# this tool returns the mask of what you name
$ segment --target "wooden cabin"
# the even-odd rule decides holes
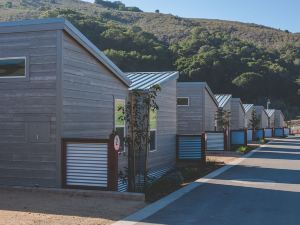
[[[275,110],[274,119],[274,127],[276,128],[280,128],[285,127],[285,118],[281,110]]]
[[[177,85],[177,134],[200,134],[205,131],[215,131],[215,115],[218,108],[218,103],[215,98],[212,92],[207,83],[203,82],[178,82]]]
[[[275,126],[275,109],[267,109],[266,112],[268,116],[268,128],[274,128]]]
[[[89,187],[107,190],[110,177],[108,169],[108,137],[116,129],[115,116],[115,104],[120,101],[125,102],[128,96],[131,82],[123,72],[116,66],[94,45],[68,21],[60,18],[56,19],[31,20],[0,23],[0,40],[1,44],[0,59],[0,105],[5,107],[0,108],[0,125],[1,129],[0,138],[0,153],[1,157],[0,166],[0,185],[47,187]],[[118,124],[119,132],[125,132],[125,125]],[[120,161],[124,160],[120,155]]]
[[[154,112],[150,112],[150,126],[149,130],[150,134],[150,143],[148,156],[147,169],[153,174],[158,172],[165,171],[175,165],[176,159],[176,85],[179,74],[175,71],[169,72],[136,72],[126,73],[127,78],[132,82],[129,91],[138,91],[147,93],[152,86],[159,85],[161,89],[158,94],[155,100],[159,108]]]
[[[264,106],[254,106],[255,111],[256,109],[257,118],[259,119],[259,123],[258,127],[259,129],[268,128],[268,115],[265,109],[264,110]]]
[[[254,110],[254,105],[252,104],[243,104],[243,106],[245,110],[246,115],[245,116],[245,128],[252,128],[251,122],[253,110]]]
[[[223,110],[230,111],[231,115],[230,122],[230,128],[231,130],[235,130],[244,129],[245,127],[245,121],[246,113],[243,105],[240,99],[241,98],[233,98],[232,95],[228,94],[219,94],[215,96],[218,102],[219,107],[223,109]]]

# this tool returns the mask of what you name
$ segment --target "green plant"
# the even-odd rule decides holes
[[[216,129],[219,131],[227,130],[229,127],[230,122],[231,112],[220,107],[219,106],[215,115],[216,127]]]
[[[146,198],[146,200],[151,202],[156,200],[180,188],[183,181],[183,178],[180,172],[175,170],[175,171],[170,172],[165,175],[159,179],[151,183],[149,183],[147,187],[145,192]]]
[[[266,140],[264,139],[260,139],[259,142],[261,144],[265,144],[266,142]]]
[[[237,146],[236,152],[243,153],[244,153],[249,149],[245,146],[239,146],[238,148]]]
[[[150,110],[159,110],[156,100],[158,93],[161,89],[159,85],[155,85],[146,91],[134,90],[130,93],[130,99],[127,103],[125,107],[123,115],[126,122],[128,132],[125,138],[126,145],[128,146],[128,190],[132,192],[144,192],[144,188],[147,186],[148,180],[147,165],[148,159],[148,154],[150,142]]]
[[[257,115],[256,109],[254,108],[251,114],[251,117],[249,123],[251,124],[249,124],[250,126],[253,130],[254,131],[258,128],[260,121],[260,120]]]

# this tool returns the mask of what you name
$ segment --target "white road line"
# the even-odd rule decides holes
[[[266,145],[262,145],[262,146],[252,151],[224,166],[210,173],[204,177],[199,179],[180,189],[151,204],[131,215],[123,219],[112,224],[113,225],[133,225],[149,217],[167,206],[193,190],[198,187],[206,183],[212,179],[220,175],[228,170],[233,167],[239,164],[247,158],[251,157],[251,156],[263,147]]]

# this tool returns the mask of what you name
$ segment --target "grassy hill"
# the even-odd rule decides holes
[[[167,14],[142,12],[137,8],[129,8],[115,3],[101,4],[102,0],[97,0],[99,4],[95,4],[76,0],[0,0],[0,21],[8,21],[35,18],[52,17],[66,17],[78,28],[97,46],[102,50],[124,71],[179,70],[181,74],[181,80],[200,81],[207,81],[215,93],[232,93],[246,102],[260,104],[265,104],[267,98],[271,98],[272,106],[281,108],[290,119],[300,114],[300,98],[298,93],[300,78],[300,34],[276,29],[260,25],[229,21],[202,19],[193,19],[183,18]]]
[[[261,46],[265,46],[269,48],[278,48],[287,43],[294,43],[300,46],[300,33],[293,33],[260,25],[248,23],[244,23],[232,21],[201,19],[193,19],[183,18],[167,14],[154,13],[136,12],[129,12],[106,8],[101,5],[91,3],[78,0],[0,0],[0,20],[2,21],[22,19],[37,18],[46,10],[61,9],[69,9],[80,12],[88,16],[101,17],[105,17],[109,20],[119,23],[123,25],[132,26],[137,25],[147,32],[155,34],[159,39],[168,42],[181,40],[187,37],[194,27],[202,27],[212,31],[218,31],[225,32],[236,38],[246,41],[248,41]],[[5,7],[8,1],[12,3],[12,7],[10,8]]]

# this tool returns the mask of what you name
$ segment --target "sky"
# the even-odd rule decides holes
[[[128,6],[136,6],[146,12],[153,12],[157,9],[159,9],[161,13],[170,13],[178,16],[190,18],[197,18],[218,19],[254,23],[290,31],[293,32],[300,32],[300,0],[120,0]],[[87,0],[85,1],[93,2],[93,0]]]

